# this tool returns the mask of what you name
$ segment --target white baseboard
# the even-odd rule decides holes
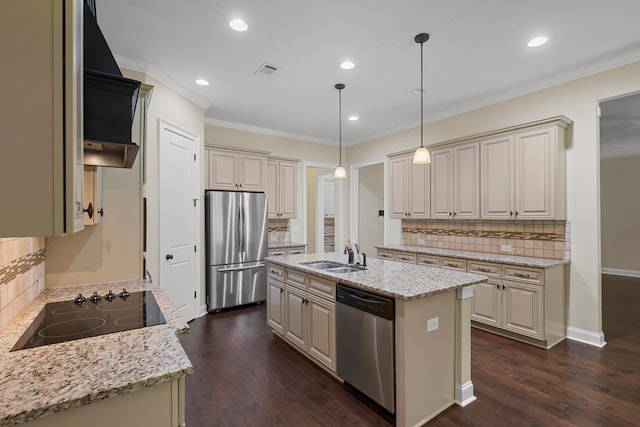
[[[598,333],[594,332],[573,327],[567,327],[567,339],[574,341],[580,342],[601,348],[606,345],[605,337],[603,332]]]
[[[602,267],[600,271],[604,274],[609,274],[614,275],[631,277],[640,278],[640,271],[630,270],[621,269],[609,268]]]
[[[463,407],[467,405],[476,400],[473,389],[473,382],[469,381],[464,384],[455,384],[455,403],[459,406]]]
[[[207,308],[206,304],[202,305],[201,304],[199,315],[196,317],[201,317],[207,314],[208,314]]]

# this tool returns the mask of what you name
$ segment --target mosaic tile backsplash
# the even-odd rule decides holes
[[[30,303],[41,293],[45,286],[45,238],[0,238],[0,331]]]
[[[407,245],[480,252],[557,259],[570,259],[570,227],[568,221],[493,221],[471,220],[403,220],[401,244]],[[511,252],[501,251],[501,245],[509,245],[513,248]]]

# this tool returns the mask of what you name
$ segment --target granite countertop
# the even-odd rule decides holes
[[[271,257],[265,258],[269,262],[286,267],[294,268],[306,273],[398,299],[411,300],[487,281],[487,277],[482,275],[462,272],[457,271],[376,259],[367,259],[368,269],[350,273],[334,273],[305,266],[303,263],[318,261],[333,261],[347,264],[347,255],[332,253],[317,253]]]
[[[286,248],[295,247],[306,247],[307,245],[306,243],[292,242],[272,242],[268,244],[268,249]]]
[[[418,246],[400,245],[382,245],[380,246],[374,246],[378,249],[399,251],[403,252],[456,258],[500,263],[539,268],[549,268],[557,265],[568,264],[571,260],[563,260],[507,255],[488,253],[467,251],[435,248]]]
[[[126,281],[101,284],[47,289],[0,333],[0,364],[3,368],[0,374],[0,425],[12,425],[26,422],[48,415],[186,376],[193,372],[193,367],[178,339],[179,335],[188,332],[189,327],[180,314],[175,310],[166,293],[155,286],[139,281]],[[89,295],[96,291],[103,295],[112,289],[116,292],[123,288],[132,292],[151,290],[166,320],[165,324],[10,352],[11,348],[42,309],[46,303],[72,299],[79,293]]]

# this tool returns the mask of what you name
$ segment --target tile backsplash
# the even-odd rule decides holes
[[[289,219],[268,219],[268,243],[289,243],[291,240],[291,234],[289,228]]]
[[[0,238],[0,331],[30,303],[41,293],[45,286],[45,238]]]
[[[401,243],[407,245],[480,252],[557,259],[570,259],[570,226],[568,221],[531,221],[523,220],[501,221],[466,220],[403,220]],[[511,252],[502,250],[503,245],[511,246]]]

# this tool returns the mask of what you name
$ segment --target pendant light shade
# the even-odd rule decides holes
[[[339,83],[334,86],[339,91],[339,164],[336,168],[334,172],[334,179],[346,179],[347,177],[346,171],[341,162],[341,129],[342,125],[341,102],[341,92],[345,87],[344,83]]]
[[[413,158],[413,164],[427,164],[431,163],[431,157],[428,149],[424,147],[423,138],[423,99],[424,95],[423,82],[423,45],[429,38],[429,33],[420,33],[414,37],[415,42],[420,44],[421,48],[420,63],[421,61],[420,76],[420,97],[421,101],[420,114],[420,147],[415,152]]]

